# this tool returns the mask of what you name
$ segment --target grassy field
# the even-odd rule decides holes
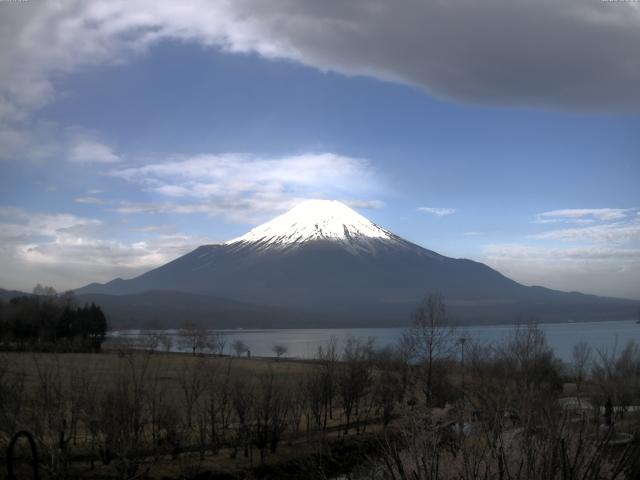
[[[187,372],[197,368],[215,372],[231,368],[235,377],[252,376],[270,372],[281,378],[296,379],[311,367],[311,362],[282,359],[281,360],[239,357],[194,356],[189,354],[175,353],[155,353],[150,354],[135,352],[120,353],[113,351],[105,353],[62,353],[10,352],[0,353],[0,362],[7,364],[10,374],[22,376],[30,387],[39,382],[41,374],[46,371],[58,370],[64,380],[69,380],[73,375],[85,374],[92,377],[106,379],[113,378],[115,374],[129,368],[132,362],[141,369],[144,362],[148,362],[146,375],[168,382],[170,392],[177,388],[176,380]]]
[[[126,350],[95,354],[0,353],[0,453],[17,430],[27,430],[36,437],[44,478],[194,479],[337,478],[425,478],[440,480],[475,480],[477,472],[486,472],[486,478],[588,480],[640,478],[640,418],[636,405],[640,404],[640,347],[630,344],[616,356],[595,358],[588,369],[577,370],[557,361],[534,327],[497,348],[469,349],[464,364],[448,357],[431,363],[410,362],[393,352],[373,351],[364,344],[350,343],[343,351],[312,361],[200,356]],[[437,475],[427,476],[414,472],[441,467]],[[606,473],[618,467],[619,477]],[[505,476],[504,468],[512,469],[512,477]],[[361,468],[362,475],[350,475]]]
[[[349,443],[354,448],[380,429],[371,405],[367,404],[368,412],[361,411],[350,420],[357,427],[349,438],[344,435],[344,414],[337,404],[337,394],[326,424],[319,428],[313,426],[313,408],[304,393],[319,365],[306,361],[200,356],[182,354],[133,352],[99,353],[0,353],[0,374],[2,378],[2,447],[6,446],[12,431],[26,429],[34,433],[45,462],[65,462],[64,471],[85,478],[129,478],[124,471],[129,463],[135,463],[139,472],[148,470],[149,478],[188,478],[204,471],[232,474],[240,478],[256,468],[302,468],[309,459],[330,455],[331,442]],[[278,449],[262,445],[256,439],[262,431],[278,427]],[[114,451],[108,465],[104,465],[104,451],[108,448]],[[122,429],[109,427],[114,422],[126,424]],[[60,447],[59,436],[64,437],[64,447]],[[278,420],[269,420],[270,415],[281,416]],[[353,440],[356,429],[360,434]]]

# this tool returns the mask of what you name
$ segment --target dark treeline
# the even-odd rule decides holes
[[[6,303],[0,300],[0,345],[5,350],[73,351],[98,351],[106,338],[107,326],[106,317],[101,308],[94,304],[80,306],[76,305],[73,294],[69,293],[58,295],[53,288],[37,285],[32,295],[13,298]]]

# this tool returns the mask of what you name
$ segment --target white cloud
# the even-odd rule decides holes
[[[457,209],[453,208],[448,208],[428,207],[419,207],[417,210],[421,212],[428,213],[440,217],[451,215],[457,212]]]
[[[5,206],[0,208],[0,240],[6,243],[10,243],[18,241],[24,241],[36,236],[44,236],[48,237],[63,236],[70,232],[98,226],[103,223],[98,220],[79,217],[75,215],[63,213],[50,214],[40,213],[31,213],[19,208]]]
[[[106,205],[110,203],[112,203],[107,200],[105,200],[97,197],[89,196],[86,196],[82,197],[78,197],[73,200],[77,203],[83,204],[102,205]]]
[[[64,213],[55,214],[32,212],[13,207],[0,207],[0,254],[3,264],[0,274],[0,286],[29,289],[38,282],[51,284],[59,289],[75,288],[93,281],[107,281],[117,276],[133,276],[165,263],[191,250],[200,244],[211,243],[211,239],[190,237],[166,230],[161,231],[149,230],[144,232],[144,237],[128,241],[108,239],[108,228],[101,221]]]
[[[75,268],[91,268],[91,275],[84,271],[83,276],[98,275],[94,271],[104,269],[111,271],[142,271],[165,263],[179,255],[197,246],[190,237],[176,235],[162,235],[152,241],[137,241],[128,243],[112,240],[104,240],[91,237],[70,236],[58,237],[53,241],[18,246],[18,253],[25,262],[33,266],[44,265],[52,265],[62,269]]]
[[[627,223],[608,223],[591,226],[552,230],[537,234],[534,237],[538,239],[549,239],[567,241],[591,241],[599,243],[614,243],[627,242],[635,240],[640,240],[640,222],[635,221]]]
[[[552,223],[564,221],[571,221],[579,223],[584,222],[620,220],[625,218],[634,209],[610,208],[599,208],[595,209],[562,209],[544,212],[536,215],[536,223]]]
[[[117,212],[129,214],[152,213],[169,213],[222,215],[235,221],[252,221],[292,207],[301,200],[308,198],[345,198],[348,203],[359,208],[377,208],[383,205],[381,201],[352,198],[358,195],[367,195],[377,188],[377,180],[368,161],[329,153],[309,153],[277,158],[267,158],[243,154],[201,155],[190,157],[176,157],[164,162],[110,170],[108,174],[139,186],[146,191],[172,200],[146,203],[123,203],[117,208]]]
[[[161,224],[159,225],[148,225],[143,227],[133,228],[132,230],[136,232],[155,233],[172,234],[176,232],[175,226],[171,225]]]
[[[386,205],[383,201],[377,200],[342,200],[345,204],[352,208],[359,209],[373,210],[382,208]]]
[[[563,247],[562,248],[537,246],[518,244],[495,244],[483,246],[483,252],[490,258],[495,260],[502,259],[522,258],[528,261],[536,261],[552,259],[566,261],[577,261],[590,260],[607,261],[613,259],[624,261],[629,261],[640,262],[640,248],[632,248],[597,246]]]
[[[265,158],[244,154],[199,155],[191,157],[176,157],[165,162],[111,170],[109,175],[142,185],[148,189],[168,196],[179,197],[209,198],[258,190],[265,192],[279,192],[285,189],[319,189],[326,188],[339,189],[354,188],[361,190],[363,186],[370,184],[373,179],[367,160],[348,157],[330,153],[307,153],[299,155],[277,158]]]
[[[256,223],[267,219],[275,214],[292,208],[298,203],[307,199],[302,197],[289,197],[277,195],[270,196],[258,195],[241,198],[222,198],[207,202],[197,203],[173,203],[169,202],[151,203],[137,203],[124,201],[114,210],[119,213],[130,215],[152,215],[175,214],[183,215],[202,214],[213,216],[220,216],[235,223]]]
[[[77,139],[71,147],[68,157],[70,161],[80,163],[116,163],[121,161],[121,158],[107,145],[91,138],[80,138],[82,139]]]

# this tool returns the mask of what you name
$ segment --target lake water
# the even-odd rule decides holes
[[[265,357],[274,356],[271,348],[275,345],[284,345],[287,349],[286,358],[314,358],[319,346],[327,344],[333,336],[340,341],[350,337],[365,339],[373,336],[376,346],[383,346],[395,343],[406,329],[400,328],[354,328],[352,329],[280,329],[258,330],[219,330],[227,339],[225,350],[226,355],[231,353],[230,344],[236,340],[241,340],[249,347],[252,356]],[[553,348],[557,356],[566,361],[571,361],[573,346],[581,341],[585,341],[595,349],[606,349],[610,351],[617,345],[619,349],[631,338],[640,344],[640,325],[633,320],[623,321],[550,324],[539,324],[540,328],[545,332],[548,342]],[[495,325],[493,326],[470,326],[459,329],[458,336],[466,335],[476,342],[487,344],[499,342],[513,331],[514,325]],[[144,333],[138,330],[123,330],[111,333],[114,338],[122,337],[134,339],[143,337]],[[173,351],[179,351],[178,332],[174,330],[166,330],[158,333],[174,336]]]

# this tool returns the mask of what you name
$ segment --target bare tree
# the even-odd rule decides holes
[[[398,431],[387,435],[382,443],[381,451],[369,476],[362,478],[379,478],[403,480],[465,480],[492,479],[533,480],[543,479],[572,480],[628,479],[636,477],[638,473],[637,448],[620,449],[614,453],[606,441],[595,441],[588,421],[583,421],[577,424],[557,415],[557,411],[547,411],[548,417],[543,416],[537,429],[518,429],[506,428],[499,418],[488,419],[485,425],[476,425],[471,435],[457,434],[449,425],[438,422],[427,413],[419,416],[410,416],[403,421]],[[535,423],[527,418],[526,423]],[[545,407],[553,407],[551,402]]]
[[[4,446],[8,444],[11,437],[18,429],[18,426],[23,418],[25,407],[25,402],[21,399],[25,397],[25,376],[17,374],[14,370],[14,365],[8,361],[6,357],[0,357],[0,440]]]
[[[588,369],[589,363],[591,361],[592,349],[586,342],[582,341],[574,346],[572,355],[574,372],[576,385],[576,392],[579,399],[581,392],[581,387]]]
[[[147,380],[151,356],[146,353],[130,352],[121,357],[122,363],[112,385],[106,389],[99,402],[97,415],[99,428],[100,454],[103,464],[113,463],[121,478],[129,479],[147,473],[155,461],[148,462],[145,457],[140,455],[144,441],[144,435],[149,425],[148,399]],[[140,470],[146,462],[145,470]]]
[[[254,387],[253,382],[249,382],[245,379],[234,378],[231,387],[231,402],[235,415],[235,425],[236,429],[233,444],[233,450],[232,457],[235,458],[239,447],[243,447],[245,457],[249,457],[251,452],[250,431],[250,419],[249,419],[251,403],[254,395],[253,389]]]
[[[201,353],[207,347],[208,335],[207,329],[198,325],[188,322],[179,330],[180,342],[181,347],[191,351],[194,356],[198,353]]]
[[[207,372],[205,366],[205,358],[200,358],[195,361],[185,358],[182,363],[180,374],[178,378],[179,385],[182,392],[187,422],[187,425],[190,429],[193,425],[193,414],[196,404],[206,388],[206,382]]]
[[[308,407],[306,391],[304,382],[295,381],[290,387],[290,422],[292,430],[297,434],[300,428],[302,418],[305,411]]]
[[[426,296],[414,313],[412,326],[405,334],[405,343],[409,345],[414,357],[422,367],[425,399],[428,406],[432,404],[433,398],[434,368],[436,361],[447,359],[452,355],[455,347],[455,330],[447,313],[442,294],[433,293]]]
[[[153,331],[149,331],[141,336],[140,345],[143,349],[151,353],[156,351],[160,344],[161,340],[161,336],[157,332]]]
[[[365,341],[351,337],[347,339],[344,350],[341,364],[338,371],[338,390],[342,401],[343,411],[345,418],[344,434],[348,434],[351,423],[352,417],[359,415],[362,402],[371,384],[371,371],[372,339]]]
[[[172,406],[167,393],[167,386],[163,376],[158,373],[166,370],[164,365],[155,371],[153,376],[148,383],[147,392],[148,390],[148,399],[146,403],[146,407],[149,419],[149,427],[151,435],[151,443],[152,449],[155,455],[163,453],[159,448],[162,443],[167,443],[167,435],[163,436],[163,420],[165,420],[167,409]]]
[[[327,418],[325,413],[328,406],[325,397],[326,388],[324,381],[326,380],[324,370],[317,366],[313,366],[306,374],[303,382],[305,403],[307,408],[307,431],[311,430],[313,425],[313,430],[320,430],[323,426],[323,418]]]
[[[231,401],[232,395],[232,362],[228,361],[224,367],[219,371],[216,369],[211,369],[209,373],[207,393],[207,417],[209,424],[209,434],[211,441],[211,447],[214,452],[217,452],[218,448],[224,444],[226,433],[230,426],[232,413],[232,405]]]
[[[286,386],[276,380],[274,371],[270,370],[259,378],[256,395],[254,395],[251,409],[253,429],[253,441],[260,453],[261,463],[263,463],[267,449],[272,453],[276,452],[277,447],[286,428],[289,403]]]
[[[81,391],[83,400],[80,410],[80,423],[84,426],[85,432],[85,437],[89,437],[88,444],[88,449],[90,453],[90,467],[92,471],[95,466],[95,462],[97,455],[97,449],[100,439],[101,428],[100,421],[100,395],[102,394],[101,387],[105,387],[105,383],[96,373],[82,376],[82,381],[79,388]]]
[[[519,388],[525,389],[544,384],[558,386],[560,365],[547,341],[544,331],[540,328],[536,321],[531,319],[523,324],[519,324],[512,330],[511,334],[498,349],[498,353],[504,362],[508,375],[518,383]]]
[[[29,422],[32,432],[38,439],[46,456],[49,469],[52,476],[66,476],[66,468],[67,447],[71,438],[72,424],[78,419],[71,416],[76,409],[68,409],[72,401],[69,391],[66,387],[59,357],[56,357],[52,362],[42,361],[39,355],[33,355],[32,359],[36,372],[37,380],[30,410]]]
[[[207,340],[207,349],[213,354],[217,356],[223,356],[225,347],[227,342],[226,336],[222,333],[218,332],[213,332],[208,335]]]
[[[325,430],[329,419],[333,420],[333,400],[337,393],[337,369],[339,360],[338,345],[338,338],[333,335],[325,346],[319,346],[317,356],[318,363],[321,367],[321,373],[319,378],[324,406],[323,408],[324,416],[323,427]]]
[[[279,344],[277,344],[272,347],[272,351],[276,356],[276,361],[280,361],[279,360],[283,355],[287,353],[287,347],[283,345]]]
[[[53,287],[49,286],[44,286],[39,283],[33,288],[33,295],[40,296],[52,297],[57,295],[57,291]]]
[[[403,367],[399,360],[395,349],[391,348],[385,348],[376,352],[373,359],[376,369],[374,377],[373,398],[378,414],[382,414],[383,424],[386,427],[392,419],[396,403],[404,397],[402,382],[403,372]]]
[[[171,352],[171,351],[173,344],[173,339],[172,335],[166,333],[160,336],[160,343],[162,347],[166,354],[167,353]]]
[[[617,347],[617,342],[611,350],[597,350],[598,355],[594,360],[592,372],[592,377],[596,387],[595,396],[600,405],[610,402],[613,408],[619,412],[623,411],[640,392],[640,347],[634,340],[629,340],[621,351]]]
[[[219,441],[217,425],[219,417],[217,410],[217,392],[221,386],[217,375],[219,363],[214,361],[208,361],[199,365],[204,378],[201,399],[196,401],[195,413],[197,438],[200,460],[203,460],[207,449],[211,449],[217,451]]]
[[[243,353],[244,353],[248,351],[248,347],[242,340],[238,339],[234,341],[233,341],[231,345],[231,346],[233,350],[239,358]]]

